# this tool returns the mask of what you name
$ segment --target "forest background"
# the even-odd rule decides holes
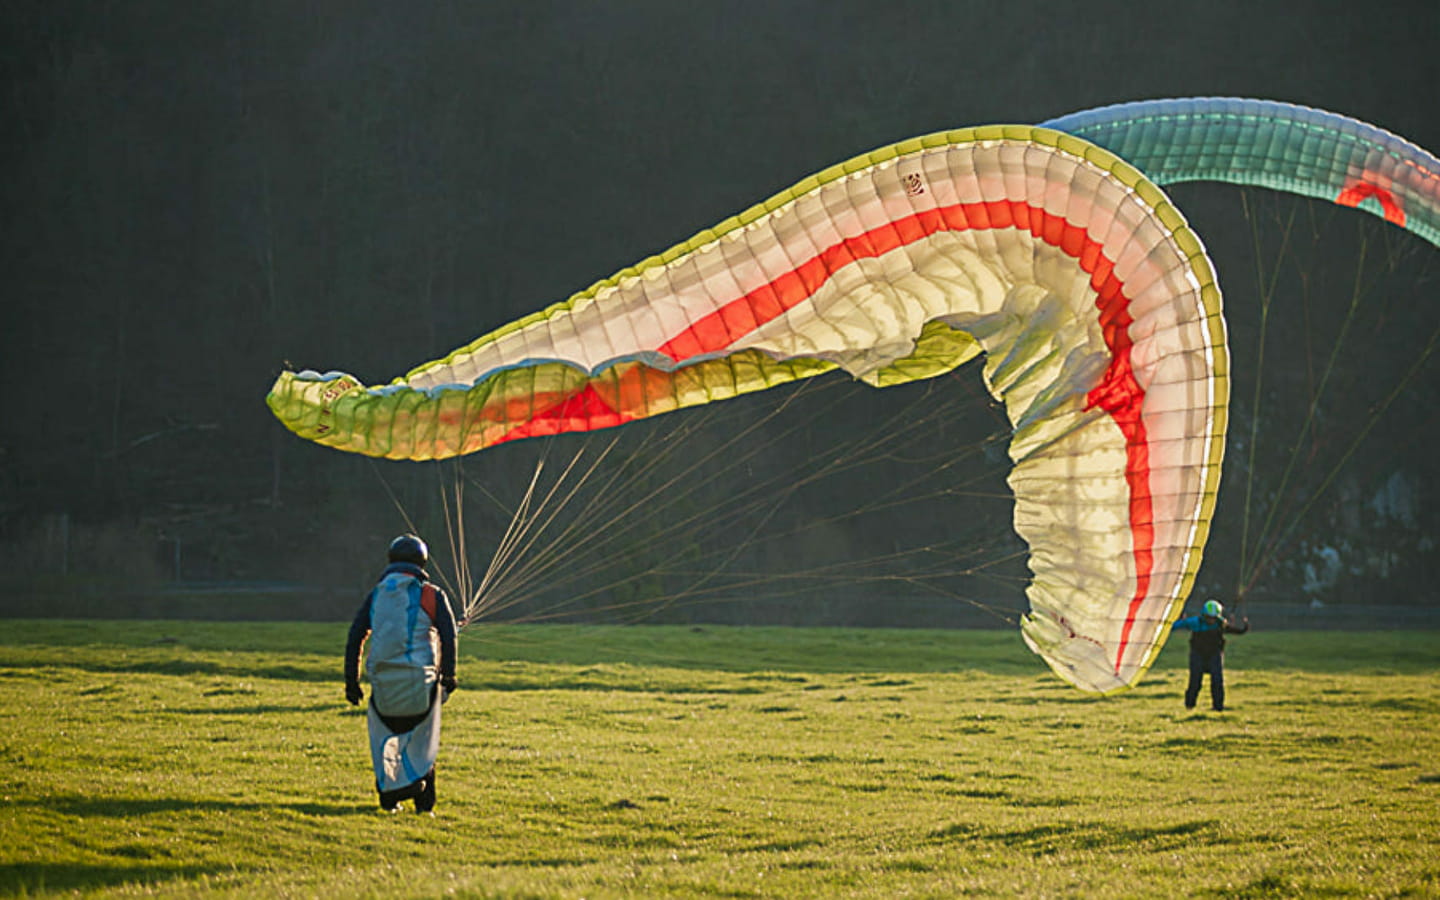
[[[375,385],[569,295],[840,160],[913,135],[980,123],[1029,122],[1112,102],[1164,96],[1234,95],[1286,100],[1348,113],[1439,149],[1440,9],[1434,3],[1219,2],[1179,11],[1160,4],[759,2],[755,3],[13,2],[0,9],[0,223],[5,315],[0,337],[0,549],[8,563],[0,613],[337,618],[353,607],[407,513],[453,571],[441,493],[466,483],[470,555],[483,567],[542,452],[528,442],[452,467],[370,462],[301,442],[271,419],[263,395],[281,368],[344,369]],[[847,385],[753,401],[695,424],[659,423],[627,440],[591,478],[596,496],[625,459],[627,516],[572,516],[535,545],[508,615],[543,619],[572,600],[591,619],[939,625],[1008,620],[1023,606],[1024,550],[1010,529],[999,416],[972,369],[898,395]],[[1212,251],[1227,297],[1236,375],[1228,465],[1201,592],[1317,609],[1433,607],[1437,470],[1435,249],[1366,216],[1236,188],[1180,186],[1172,192]],[[558,448],[550,474],[577,448],[595,460],[604,443]]]

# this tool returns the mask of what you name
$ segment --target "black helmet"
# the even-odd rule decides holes
[[[388,558],[390,562],[403,562],[423,566],[428,562],[428,546],[418,537],[411,534],[406,534],[395,538],[391,543],[388,550]]]

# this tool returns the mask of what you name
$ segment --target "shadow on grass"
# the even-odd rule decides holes
[[[309,713],[343,711],[349,711],[348,707],[341,707],[341,701],[337,698],[334,702],[297,705],[260,704],[236,707],[223,706],[203,707],[165,708],[163,714],[198,715],[210,717],[230,715],[239,716],[266,715],[288,713]]]
[[[1238,752],[1248,746],[1258,746],[1260,742],[1258,736],[1251,734],[1222,733],[1199,736],[1187,736],[1168,738],[1153,744],[1154,749],[1162,751],[1173,751],[1192,754],[1198,751],[1213,750],[1222,747]],[[1204,718],[1202,715],[1191,718]]]
[[[988,831],[978,826],[963,824],[947,826],[931,833],[932,839],[938,842],[962,841],[967,842],[984,841],[997,843],[1014,850],[1023,850],[1039,855],[1055,853],[1064,850],[1097,850],[1131,848],[1143,844],[1152,849],[1192,846],[1196,844],[1218,845],[1235,843],[1235,838],[1217,834],[1218,822],[1210,819],[1156,827],[1127,827],[1098,822],[1064,823],[1010,831]]]
[[[642,682],[619,680],[614,678],[588,679],[581,673],[576,677],[559,677],[544,679],[506,678],[484,678],[476,680],[464,680],[461,689],[468,691],[521,692],[538,691],[611,692],[653,694],[741,695],[758,695],[766,692],[761,688],[753,686],[735,686],[721,683],[663,682],[653,680]]]
[[[580,856],[574,857],[522,857],[510,859],[488,859],[484,861],[486,865],[498,867],[507,867],[549,869],[571,867],[583,867],[601,862],[601,858]]]
[[[1023,648],[1017,637],[1009,632],[749,626],[646,626],[498,625],[465,637],[462,658],[472,654],[491,661],[566,666],[627,666],[762,674],[795,673],[887,676],[960,671],[978,671],[1024,675],[1041,672],[1045,665]]]
[[[331,804],[308,802],[272,802],[169,798],[101,798],[71,796],[67,797],[49,797],[22,803],[32,807],[73,816],[125,818],[181,812],[226,813],[286,810],[303,815],[316,816],[337,816],[370,815],[377,809],[373,804]]]
[[[237,870],[227,865],[212,866],[139,864],[129,866],[119,865],[68,863],[0,863],[0,887],[6,895],[45,894],[59,892],[72,892],[123,886],[159,885],[167,882],[223,873],[234,874]]]
[[[270,665],[250,666],[243,663],[217,662],[213,660],[182,657],[155,659],[114,661],[102,659],[88,659],[68,653],[63,661],[48,661],[42,664],[93,674],[150,674],[186,677],[203,676],[222,676],[251,679],[256,678],[313,682],[337,681],[341,654],[335,653],[333,665],[323,668],[318,665],[314,668],[291,665]],[[0,655],[0,669],[23,670],[35,666],[36,661]]]

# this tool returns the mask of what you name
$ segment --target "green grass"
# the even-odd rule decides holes
[[[1093,701],[1054,679],[1011,632],[528,626],[468,631],[462,640],[461,690],[447,707],[436,818],[375,811],[362,713],[342,703],[338,668],[344,625],[6,621],[0,647],[0,893],[25,895],[188,896],[776,897],[1139,896],[1143,897],[1440,896],[1440,656],[1435,633],[1252,633],[1230,644],[1231,711],[1186,713],[1181,706],[1185,642],[1175,640],[1139,689]]]

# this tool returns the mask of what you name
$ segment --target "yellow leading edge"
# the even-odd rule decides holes
[[[1025,640],[1063,679],[1088,692],[1109,693],[1132,685],[1152,663],[1193,584],[1213,513],[1223,453],[1229,388],[1227,349],[1220,294],[1202,244],[1161,191],[1115,155],[1066,133],[1030,126],[993,126],[940,133],[887,147],[831,168],[679,245],[383,385],[370,388],[342,373],[284,372],[268,396],[270,408],[293,432],[336,449],[395,459],[435,459],[470,453],[511,440],[609,427],[837,370],[881,387],[940,375],[983,352],[985,382],[1011,419],[1015,529],[1031,548]]]

